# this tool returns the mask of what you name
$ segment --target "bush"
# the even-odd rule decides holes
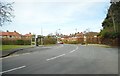
[[[45,37],[43,40],[43,41],[45,45],[48,44],[56,44],[57,42],[56,38],[52,37]]]
[[[30,45],[31,44],[31,40],[12,40],[8,39],[4,40],[3,38],[2,43],[4,45]]]
[[[85,42],[84,42],[82,43],[81,44],[81,45],[85,45]]]
[[[110,36],[110,38],[114,39],[119,38],[120,38],[120,33],[116,32],[112,32]]]
[[[2,40],[2,44],[5,45],[12,45],[16,44],[16,40]]]
[[[18,40],[17,39],[16,44],[20,45],[24,45],[24,41],[22,40]]]
[[[68,44],[79,44],[79,42],[77,41],[69,41]]]
[[[31,40],[22,40],[24,41],[24,45],[31,45]]]
[[[118,32],[104,32],[103,34],[102,32],[102,37],[105,38],[113,39],[120,38],[120,33]]]
[[[103,38],[110,38],[110,32],[104,32],[102,35]]]

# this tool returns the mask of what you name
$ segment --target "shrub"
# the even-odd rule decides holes
[[[77,41],[69,41],[68,44],[79,44],[79,42]]]
[[[52,37],[45,37],[43,40],[43,41],[45,45],[48,44],[56,44],[57,42],[56,38]]]
[[[19,45],[24,45],[24,41],[22,40],[18,40],[15,42]]]
[[[31,40],[15,40],[7,39],[3,39],[2,41],[2,45],[30,45],[31,44]]]

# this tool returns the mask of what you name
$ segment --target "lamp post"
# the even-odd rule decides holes
[[[84,42],[86,45],[87,41],[86,30],[85,32],[84,30]]]
[[[60,30],[62,29],[57,29],[56,32],[56,39],[58,44],[59,42],[58,38],[60,38]],[[57,31],[58,31],[58,32],[57,33]]]

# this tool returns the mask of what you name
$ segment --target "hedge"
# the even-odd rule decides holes
[[[56,44],[57,42],[56,38],[52,37],[45,37],[43,40],[44,45],[51,44]]]
[[[31,40],[2,40],[2,45],[30,45],[31,44]]]

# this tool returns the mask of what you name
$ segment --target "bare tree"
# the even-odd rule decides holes
[[[13,13],[14,9],[13,11],[13,6],[12,6],[14,2],[12,3],[10,3],[0,2],[0,26],[3,26],[5,22],[12,22],[11,18],[12,19],[14,17]]]

